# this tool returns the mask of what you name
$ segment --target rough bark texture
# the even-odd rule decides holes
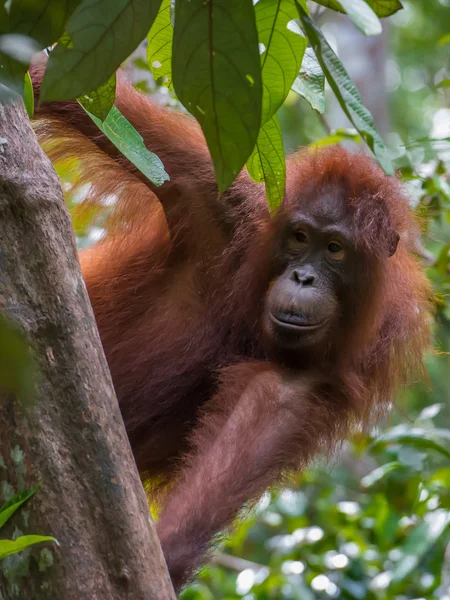
[[[1,565],[0,598],[28,600],[162,600],[175,598],[126,435],[78,262],[71,225],[57,176],[47,158],[39,147],[21,102],[0,106],[0,137],[7,140],[0,155],[0,307],[27,335],[39,372],[36,396],[31,404],[25,405],[16,398],[4,394],[0,399],[0,498],[4,499],[41,481],[43,486],[13,519],[13,524],[1,536],[36,533],[55,536],[61,544],[36,547],[22,554],[5,559]]]

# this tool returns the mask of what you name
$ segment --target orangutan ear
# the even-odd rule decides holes
[[[389,236],[388,243],[388,256],[391,257],[395,254],[400,238],[399,234],[396,231],[392,231]]]

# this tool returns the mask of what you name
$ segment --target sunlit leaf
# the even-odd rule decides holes
[[[214,164],[219,191],[223,192],[236,178],[255,146],[261,122],[262,89],[260,61],[254,11],[252,0],[193,0],[176,2],[172,70],[174,87],[179,99],[198,121],[202,127]]]
[[[382,25],[377,15],[365,0],[340,0],[340,5],[348,16],[356,26],[361,31],[366,35],[379,35],[382,31]]]
[[[56,539],[52,537],[48,536],[30,535],[22,536],[13,541],[14,540],[0,540],[0,560],[10,555],[15,554],[22,551],[26,548],[43,542],[53,542],[59,545]]]
[[[23,97],[26,110],[29,117],[32,118],[34,114],[34,95],[32,83],[31,78],[28,72],[25,75],[24,90]]]
[[[393,573],[393,582],[407,581],[411,574],[417,567],[422,559],[450,525],[450,512],[443,510],[437,510],[427,514],[423,523],[419,524],[409,535],[405,544],[401,550],[402,556],[394,568]]]
[[[88,95],[82,96],[78,100],[83,107],[92,114],[97,117],[102,121],[104,121],[112,108],[114,102],[116,90],[116,76],[114,73],[106,83],[102,85],[96,90]]]
[[[402,3],[398,0],[364,0],[378,17],[386,17],[391,15],[403,8]],[[319,4],[340,12],[345,12],[347,11],[343,8],[344,2],[339,2],[336,0],[314,0]]]
[[[50,56],[41,89],[41,101],[54,100],[74,99],[89,93],[103,85],[145,37],[152,24],[162,0],[115,0],[109,3],[102,0],[84,0],[66,24],[66,31],[71,41],[70,45],[58,44]]]
[[[324,92],[325,78],[322,70],[315,54],[312,48],[308,47],[305,52],[299,73],[292,86],[292,90],[299,94],[308,101],[312,108],[322,115],[325,110],[325,96]]]
[[[318,59],[323,71],[341,106],[347,116],[361,135],[375,155],[380,165],[387,174],[394,174],[392,162],[385,146],[375,127],[372,116],[363,103],[360,95],[341,62],[331,48],[321,32],[298,3],[298,9],[302,24]]]
[[[20,33],[29,36],[38,42],[42,49],[56,42],[63,33],[65,24],[67,20],[73,13],[82,0],[12,0],[9,13],[10,33]]]
[[[351,141],[355,143],[361,143],[362,140],[359,134],[355,133],[354,130],[338,129],[328,135],[319,139],[314,142],[310,144],[310,147],[322,147],[339,143],[343,141]]]
[[[250,175],[255,182],[264,182],[266,187],[266,194],[270,211],[273,212],[279,207],[284,197],[285,190],[286,168],[282,136],[280,127],[276,114],[261,128],[255,148],[247,162],[247,168]]]
[[[119,150],[132,163],[155,185],[160,185],[169,179],[168,175],[165,171],[161,160],[153,153],[147,149],[141,136],[131,124],[121,113],[117,107],[113,106],[103,123],[99,118],[92,114],[85,108],[85,111],[104,134]]]
[[[264,124],[282,105],[299,71],[303,56],[308,42],[293,19],[299,18],[294,0],[260,0],[255,7],[256,22],[261,54],[261,63],[263,87],[263,106],[261,123]]]
[[[27,342],[23,334],[0,314],[0,389],[10,393],[17,394],[21,399],[26,399],[32,396],[34,385],[34,363],[31,357]]]
[[[450,44],[450,33],[444,35],[438,40],[438,44],[441,46],[443,46],[447,44]]]
[[[450,87],[450,79],[444,79],[440,81],[436,86],[438,88]]]
[[[147,63],[155,79],[163,78],[163,84],[170,87],[172,82],[172,68],[171,64],[172,58],[173,28],[171,18],[171,0],[163,0],[158,14],[148,34],[147,55]]]
[[[8,501],[3,504],[0,508],[0,529],[16,511],[19,507],[23,505],[26,501],[32,497],[39,488],[41,484],[39,484],[32,489],[20,493],[16,495]]]
[[[443,404],[439,403],[436,403],[425,407],[421,412],[417,418],[418,421],[421,421],[433,419],[435,417],[441,412],[443,408]]]
[[[408,445],[423,450],[433,450],[449,458],[450,458],[450,449],[449,449],[438,442],[436,438],[439,434],[439,430],[430,430],[415,428],[407,432],[394,430],[387,433],[373,442],[372,447],[374,449],[379,449],[393,444]],[[445,437],[443,434],[439,437]]]
[[[375,469],[370,473],[361,479],[361,486],[364,488],[368,488],[374,485],[384,479],[386,475],[393,471],[404,468],[403,464],[399,462],[393,461],[394,462],[387,463]]]

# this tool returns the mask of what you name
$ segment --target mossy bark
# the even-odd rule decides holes
[[[26,336],[37,367],[37,380],[32,400],[27,403],[12,394],[0,394],[0,501],[41,481],[43,486],[28,503],[18,511],[0,537],[24,534],[53,535],[61,544],[36,547],[0,562],[0,598],[28,600],[165,600],[175,598],[128,441],[78,262],[73,232],[57,175],[39,146],[20,100],[0,106],[0,309]]]

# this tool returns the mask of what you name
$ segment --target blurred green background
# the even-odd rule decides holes
[[[331,465],[319,462],[295,481],[290,488],[266,494],[220,546],[213,563],[202,571],[196,583],[184,592],[182,600],[355,599],[432,599],[450,600],[450,356],[450,166],[450,88],[445,80],[450,80],[450,0],[406,0],[405,9],[385,22],[383,36],[364,39],[347,18],[320,8],[315,17],[355,81],[411,192],[411,201],[420,216],[423,228],[423,248],[419,249],[436,293],[435,353],[427,357],[428,379],[405,391],[382,428],[367,435],[361,433],[348,442]],[[286,152],[311,143],[327,144],[342,140],[355,146],[357,138],[329,92],[327,111],[322,118],[302,99],[292,92],[280,114]],[[153,83],[140,49],[125,67],[137,87],[155,95],[164,103],[180,107],[168,90]],[[59,165],[70,208],[75,209],[87,190],[76,188],[77,160]],[[74,210],[74,223],[80,248],[87,246],[103,235],[101,227]]]

